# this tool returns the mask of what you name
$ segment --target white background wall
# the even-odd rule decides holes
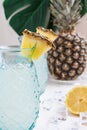
[[[18,36],[15,32],[9,25],[6,19],[5,18],[4,12],[2,4],[3,0],[0,0],[0,45],[8,45],[17,44],[15,45],[19,44],[18,37]],[[81,21],[77,26],[76,28],[78,32],[86,38],[87,38],[87,15],[83,17]]]
[[[80,33],[81,37],[82,35],[87,41],[87,12],[86,15],[83,16],[82,19],[81,19],[76,27],[77,32]]]

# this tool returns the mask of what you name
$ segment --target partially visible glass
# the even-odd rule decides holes
[[[87,112],[80,112],[80,119],[79,126],[80,130],[84,130],[82,129],[86,130],[87,128]]]
[[[21,51],[19,46],[9,46],[7,47],[0,47],[0,129],[3,130],[31,130],[34,128],[36,120],[38,116],[39,110],[40,96],[44,91],[44,89],[42,88],[46,85],[47,78],[45,79],[45,83],[42,84],[38,81],[40,81],[39,76],[42,76],[42,73],[39,73],[38,75],[37,71],[40,71],[39,68],[37,70],[33,61],[29,62],[29,60],[21,55]],[[42,60],[40,59],[41,60],[37,61],[41,65]],[[31,51],[32,47],[31,49],[28,49],[28,51]],[[44,64],[43,65],[44,67]],[[44,77],[43,78],[44,80]],[[42,86],[43,84],[43,87]]]
[[[40,93],[41,95],[44,91],[46,87],[48,79],[48,69],[47,60],[47,56],[48,55],[44,54],[37,60],[34,60],[33,62],[35,66],[37,74],[40,87]],[[19,36],[21,37],[18,37],[19,43],[21,46],[23,36]]]
[[[41,56],[38,60],[34,61],[33,62],[35,66],[37,74],[40,87],[40,93],[41,95],[44,91],[46,87],[48,79],[48,67],[46,57],[47,57],[45,53],[44,55]]]

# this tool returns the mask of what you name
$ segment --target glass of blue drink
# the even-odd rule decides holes
[[[26,58],[21,55],[21,51],[19,46],[10,46],[6,47],[0,47],[0,130],[31,130],[34,128],[36,119],[37,119],[39,111],[39,102],[40,96],[44,91],[47,79],[47,68],[46,61],[44,56],[35,63]],[[43,64],[44,67],[42,71],[45,73],[45,79],[40,79],[42,73],[40,72],[41,70],[39,66],[41,64]],[[43,60],[45,61],[44,64],[40,62],[43,62]],[[46,69],[46,74],[44,70],[44,69]],[[37,72],[38,70],[38,74]]]

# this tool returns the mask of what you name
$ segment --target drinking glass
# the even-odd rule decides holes
[[[37,60],[33,61],[34,64],[36,69],[37,74],[40,87],[40,93],[41,95],[44,91],[45,90],[48,79],[48,69],[47,60],[47,56],[48,55],[44,54]],[[19,45],[21,45],[23,38],[22,34],[21,36],[18,37],[19,43]]]
[[[41,86],[42,84],[40,83],[39,82],[41,74],[41,73],[36,74],[38,73],[36,72],[42,70],[36,69],[37,64],[38,66],[38,62],[35,67],[35,65],[33,61],[29,61],[29,59],[22,56],[21,51],[19,46],[9,46],[7,47],[0,47],[0,130],[31,130],[34,128],[36,120],[38,116],[39,110],[40,96],[44,91],[44,90]],[[45,87],[47,78],[46,77],[44,81],[44,76],[43,78],[43,87]],[[26,51],[32,51],[30,50],[34,48],[31,48]],[[39,64],[41,64],[40,62],[44,60],[40,59]],[[43,72],[46,74],[48,74],[44,72],[46,71]],[[43,65],[44,67],[44,64]]]

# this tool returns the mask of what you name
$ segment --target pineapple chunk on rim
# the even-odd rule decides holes
[[[39,33],[41,35],[46,37],[53,42],[58,36],[58,34],[56,34],[56,33],[51,30],[53,29],[46,29],[42,27],[37,27],[36,29],[38,34]]]
[[[23,38],[21,48],[22,52],[21,50],[22,55],[28,58],[32,57],[31,58],[31,59],[36,60],[42,55],[53,47],[54,47],[53,42],[52,42],[45,37],[40,35],[40,34],[29,31],[26,29],[23,31]],[[29,50],[28,52],[28,49],[31,49],[32,51]],[[33,47],[33,51],[32,49]]]

